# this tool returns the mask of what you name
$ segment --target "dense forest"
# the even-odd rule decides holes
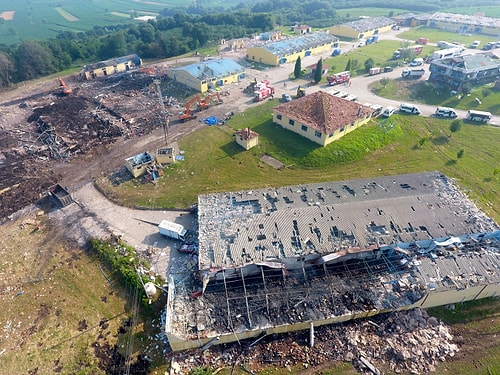
[[[386,0],[338,0],[334,2],[327,0],[271,0],[247,4],[241,3],[228,10],[205,6],[203,1],[197,1],[194,5],[182,8],[164,9],[158,19],[138,24],[120,25],[94,28],[85,32],[62,32],[54,39],[39,41],[26,40],[18,45],[0,45],[0,88],[8,87],[15,83],[55,73],[69,68],[128,54],[135,53],[145,59],[158,59],[178,56],[216,43],[220,40],[244,37],[274,29],[276,25],[291,25],[297,22],[306,23],[315,28],[325,27],[349,21],[349,16],[340,17],[336,11],[343,8],[364,7],[387,7],[388,13],[393,13],[394,4]],[[417,3],[403,0],[397,6],[405,8],[400,13],[411,11],[436,11],[445,6],[454,6],[467,5],[464,0],[450,0],[446,4],[441,0],[436,1],[424,0]],[[489,4],[487,0],[483,4]]]

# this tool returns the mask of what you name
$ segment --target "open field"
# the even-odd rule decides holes
[[[412,41],[414,41],[421,37],[429,38],[430,43],[436,43],[442,40],[450,42],[455,42],[463,45],[467,48],[474,40],[481,40],[481,46],[491,41],[497,40],[493,37],[477,34],[472,34],[471,36],[465,35],[461,35],[424,26],[418,26],[420,27],[411,28],[407,31],[398,34],[398,38],[406,39]]]
[[[100,184],[114,196],[128,205],[135,205],[167,207],[186,207],[196,202],[197,194],[218,191],[232,191],[247,188],[288,185],[321,181],[349,179],[381,175],[388,175],[438,170],[455,179],[488,214],[500,222],[500,179],[493,174],[500,158],[500,147],[499,128],[465,124],[460,131],[450,136],[449,121],[430,118],[395,115],[390,119],[399,125],[401,132],[391,143],[385,146],[367,145],[363,128],[349,134],[341,140],[346,143],[335,143],[325,148],[321,148],[299,136],[286,131],[272,123],[270,112],[276,101],[268,101],[257,108],[253,108],[232,118],[226,126],[207,127],[180,140],[180,148],[185,151],[185,160],[167,169],[165,178],[161,179],[157,187],[131,180],[114,188],[107,179],[100,179]],[[233,131],[247,126],[260,133],[259,146],[246,152],[232,141]],[[288,167],[278,171],[259,160],[263,154],[268,154],[283,162]],[[456,154],[460,149],[464,149],[464,157],[458,160]],[[426,139],[422,146],[418,145],[421,139]],[[382,120],[374,120],[373,127]]]
[[[333,57],[324,60],[323,65],[328,67],[329,74],[345,70],[348,60],[356,60],[358,65],[353,69],[351,71],[351,75],[354,76],[367,74],[364,63],[370,58],[374,60],[374,66],[396,66],[399,60],[391,60],[394,51],[406,45],[403,41],[383,39],[383,34],[379,42],[358,48],[353,48],[348,44],[342,44],[343,54]],[[432,54],[432,52],[438,49],[434,46],[427,45],[423,46],[423,50],[420,56],[424,56]],[[322,79],[326,82],[326,76]],[[412,46],[414,43],[410,43]]]

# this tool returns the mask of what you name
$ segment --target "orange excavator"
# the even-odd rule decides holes
[[[184,110],[178,117],[179,120],[185,122],[189,120],[197,118],[197,116],[192,113],[191,108],[191,107],[195,101],[197,102],[199,107],[201,108],[201,98],[198,96],[200,95],[196,95],[188,101],[186,105]]]
[[[216,104],[222,104],[223,102],[221,98],[220,93],[217,91],[213,93],[211,93],[199,101],[198,106],[199,104],[200,109],[207,109],[209,106],[210,100],[213,100],[211,99],[216,98]]]
[[[72,94],[73,90],[72,88],[68,87],[64,80],[60,77],[58,77],[59,82],[61,91],[62,94],[66,96]]]

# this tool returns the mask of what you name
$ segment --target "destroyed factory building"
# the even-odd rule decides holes
[[[437,172],[337,182],[331,182],[204,195],[198,197],[199,250],[196,277],[188,277],[184,274],[170,276],[166,320],[166,333],[173,350],[203,347],[266,335],[314,328],[318,326],[371,316],[382,313],[419,307],[423,308],[500,295],[500,231],[498,225],[483,213],[445,176]]]

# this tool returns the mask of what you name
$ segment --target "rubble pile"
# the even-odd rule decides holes
[[[169,97],[166,105],[175,104],[184,90],[176,90],[179,84],[166,80],[164,76],[159,76],[161,69],[113,76],[107,79],[84,82],[69,78],[67,83],[76,89],[69,95],[61,95],[55,83],[53,89],[29,92],[26,96],[0,104],[0,219],[4,219],[21,208],[36,201],[46,192],[48,187],[61,180],[61,176],[54,172],[61,163],[73,163],[82,160],[90,160],[92,155],[99,155],[118,139],[125,139],[148,134],[164,124],[157,93],[151,87],[155,79],[161,79],[162,94]]]
[[[178,372],[171,373],[187,373],[191,369],[198,366],[219,367],[241,365],[250,370],[258,370],[264,366],[287,367],[299,365],[307,368],[330,362],[351,362],[361,373],[372,374],[381,374],[387,371],[421,374],[433,371],[437,363],[453,356],[458,350],[458,346],[453,343],[453,338],[446,326],[423,310],[416,309],[408,311],[403,311],[379,315],[369,319],[350,321],[346,323],[319,327],[315,329],[314,347],[310,347],[309,330],[278,337],[268,337],[250,340],[237,344],[213,346],[203,352],[193,351],[169,354],[172,365]]]

